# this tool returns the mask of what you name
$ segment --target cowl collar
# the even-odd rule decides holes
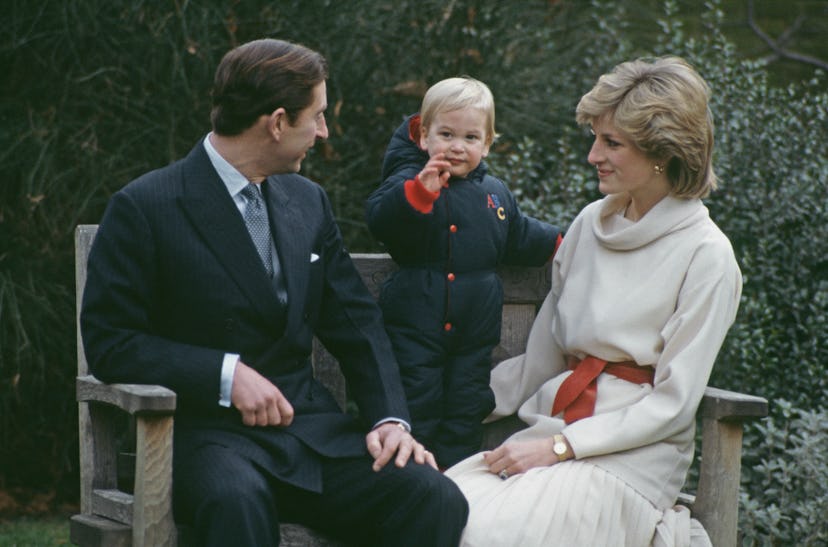
[[[685,229],[709,217],[708,210],[699,199],[684,199],[668,195],[659,202],[639,220],[619,229],[617,224],[608,222],[609,217],[619,213],[628,205],[630,198],[627,193],[609,195],[599,202],[599,214],[592,216],[592,229],[597,240],[608,249],[621,251],[632,250],[649,244],[672,233]]]

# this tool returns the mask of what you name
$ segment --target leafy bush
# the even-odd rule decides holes
[[[780,399],[775,402],[772,416],[749,428],[745,437],[744,467],[742,481],[740,524],[743,546],[797,545],[803,547],[814,547],[828,543],[828,521],[825,517],[828,512],[828,412],[825,408],[810,410],[795,408],[790,402]]]
[[[0,489],[26,488],[77,493],[77,406],[74,401],[75,351],[73,231],[78,223],[98,221],[109,195],[140,172],[165,164],[185,151],[181,141],[191,141],[208,114],[203,89],[217,55],[199,60],[197,48],[190,54],[185,19],[158,15],[145,6],[94,0],[47,5],[16,2],[0,23],[0,62],[4,68],[3,99],[0,103],[0,165],[7,181],[0,186],[0,472]],[[194,37],[208,44],[216,35],[193,21],[205,34]],[[212,17],[220,30],[222,18]]]

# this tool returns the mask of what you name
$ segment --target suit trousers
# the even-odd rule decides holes
[[[409,461],[405,467],[399,469],[392,461],[377,473],[371,469],[373,460],[368,456],[351,458],[321,458],[324,491],[316,493],[283,483],[228,447],[210,443],[197,449],[187,463],[176,467],[174,480],[176,519],[192,526],[194,544],[202,546],[278,546],[280,541],[279,522],[297,522],[325,532],[354,546],[421,547],[456,547],[468,517],[468,505],[463,495],[454,483],[432,468]]]

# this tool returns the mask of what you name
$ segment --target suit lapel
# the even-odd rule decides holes
[[[200,141],[187,158],[183,168],[182,193],[178,201],[196,231],[211,250],[228,275],[257,310],[270,321],[283,319],[284,311],[278,300],[241,216],[226,188],[210,162]]]
[[[291,197],[278,175],[269,177],[263,185],[264,193],[276,247],[288,296],[288,323],[292,323],[291,319],[298,319],[304,306],[309,270],[311,244],[302,214],[301,207],[291,203]]]

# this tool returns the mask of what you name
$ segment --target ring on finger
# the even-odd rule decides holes
[[[509,475],[505,468],[498,473],[498,477],[502,480],[507,480],[509,477]]]

